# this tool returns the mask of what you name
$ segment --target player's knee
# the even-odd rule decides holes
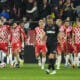
[[[50,53],[48,57],[50,59],[54,58],[54,54]]]
[[[37,53],[35,54],[36,58],[39,57],[39,54]]]
[[[57,54],[57,55],[61,55],[61,51],[60,50]]]
[[[42,56],[45,57],[46,57],[46,53],[42,53]]]

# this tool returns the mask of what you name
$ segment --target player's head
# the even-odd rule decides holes
[[[18,24],[16,23],[18,22],[13,22],[12,28],[16,28]]]
[[[69,20],[65,20],[64,25],[66,26],[64,27],[69,27],[70,25],[70,21]]]
[[[70,26],[70,17],[67,17],[65,20],[64,24],[66,27]]]
[[[61,19],[57,19],[56,22],[57,25],[60,26],[62,25],[62,20]]]
[[[3,22],[0,18],[0,28],[3,24]]]
[[[42,19],[40,19],[38,24],[39,24],[40,29],[41,28],[44,28],[45,26],[45,21]]]
[[[6,23],[7,19],[3,16],[1,16],[1,21],[2,19],[3,23]]]
[[[47,16],[47,23],[48,25],[52,25],[53,24],[53,20],[52,16],[48,15],[50,16]]]

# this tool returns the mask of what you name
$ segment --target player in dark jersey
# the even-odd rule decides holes
[[[48,55],[48,59],[49,61],[48,66],[48,70],[47,68],[46,72],[52,74],[56,74],[55,67],[54,67],[56,59],[56,55],[57,41],[58,28],[54,23],[53,18],[50,16],[48,16],[47,19],[47,24],[45,28],[45,30],[47,37],[46,46],[47,44],[48,54],[47,52]],[[50,69],[54,70],[50,73]]]

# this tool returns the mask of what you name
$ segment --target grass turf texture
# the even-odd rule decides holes
[[[8,67],[3,69],[0,68],[0,80],[80,80],[80,69],[76,68],[75,69],[69,68],[64,68],[62,65],[60,70],[57,70],[57,74],[53,75],[50,75],[46,74],[44,70],[41,70],[40,66],[39,68],[37,64],[26,64],[21,68],[15,68],[13,69]]]

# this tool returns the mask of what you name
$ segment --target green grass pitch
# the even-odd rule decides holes
[[[53,75],[50,75],[46,74],[44,70],[41,70],[40,66],[39,68],[37,64],[26,64],[21,68],[15,68],[13,69],[8,67],[3,69],[0,68],[0,80],[80,80],[80,69],[76,68],[75,69],[69,68],[64,68],[62,65],[60,70],[57,70],[57,74]]]

